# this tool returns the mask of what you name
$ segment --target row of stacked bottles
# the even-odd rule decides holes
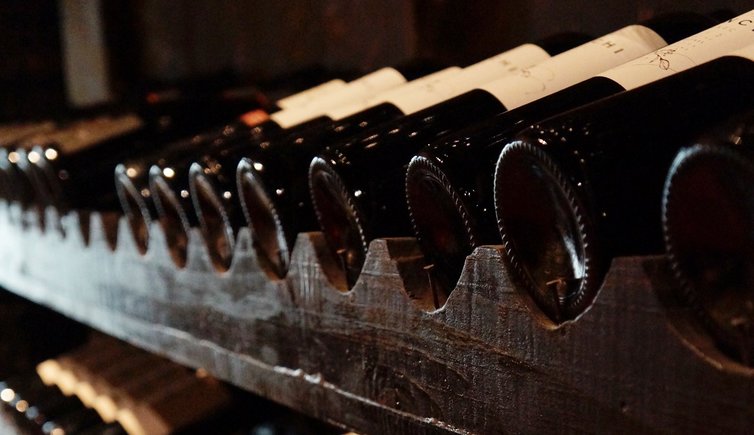
[[[162,226],[177,267],[185,266],[189,231],[198,226],[218,272],[230,268],[239,229],[248,227],[262,267],[274,278],[285,277],[297,233],[321,229],[340,272],[335,285],[348,290],[358,279],[371,239],[415,235],[426,257],[425,273],[434,294],[434,308],[441,308],[457,281],[466,257],[481,244],[503,244],[508,273],[555,324],[576,320],[592,303],[614,256],[657,254],[666,246],[679,282],[677,296],[693,309],[724,352],[749,365],[754,357],[754,294],[751,287],[752,197],[749,190],[752,99],[749,90],[754,69],[754,12],[724,18],[682,13],[656,17],[594,39],[578,34],[561,34],[516,47],[467,67],[403,66],[382,69],[352,81],[335,80],[226,121],[202,117],[203,123],[155,123],[133,115],[110,115],[63,123],[30,123],[11,125],[0,131],[2,192],[6,199],[37,211],[41,226],[51,206],[61,213],[94,211],[126,216],[135,242],[144,253],[149,247],[149,227],[155,222]]]

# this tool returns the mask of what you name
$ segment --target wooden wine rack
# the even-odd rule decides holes
[[[754,425],[754,371],[718,353],[706,335],[695,327],[688,312],[671,298],[672,284],[664,256],[616,259],[592,307],[575,321],[556,327],[536,310],[528,297],[512,287],[502,266],[500,246],[480,247],[468,258],[461,280],[442,309],[427,312],[429,294],[421,274],[421,257],[413,239],[376,240],[371,245],[364,270],[353,290],[346,292],[333,287],[320,233],[299,234],[287,279],[274,279],[258,265],[247,231],[242,231],[231,270],[219,274],[213,267],[198,232],[190,235],[187,267],[179,269],[174,265],[159,226],[150,227],[150,250],[141,256],[127,231],[127,223],[91,215],[88,243],[84,243],[76,213],[60,218],[65,237],[58,232],[55,213],[49,212],[45,231],[30,223],[35,217],[12,206],[0,205],[0,283],[9,290],[105,332],[189,366],[200,367],[233,384],[332,423],[363,433],[573,433],[750,433]],[[119,234],[114,250],[105,234]]]

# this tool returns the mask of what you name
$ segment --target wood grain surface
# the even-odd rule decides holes
[[[158,225],[150,229],[150,249],[140,256],[123,222],[91,215],[87,245],[75,214],[61,217],[65,238],[55,228],[58,217],[49,211],[45,232],[28,223],[35,219],[14,207],[1,206],[0,213],[0,283],[9,290],[119,338],[192,367],[202,367],[218,377],[263,396],[329,422],[363,433],[748,433],[754,425],[754,371],[720,354],[704,332],[698,329],[686,309],[672,299],[673,286],[664,256],[619,258],[614,263],[594,304],[576,320],[557,327],[540,314],[528,297],[512,287],[502,265],[500,246],[480,247],[468,259],[460,281],[441,310],[428,311],[431,296],[422,276],[421,257],[413,239],[378,239],[371,244],[364,271],[352,291],[342,292],[328,277],[335,276],[319,233],[299,234],[290,271],[286,279],[272,279],[257,263],[248,232],[242,231],[231,269],[217,274],[197,232],[191,234],[187,267],[179,269],[174,265]]]

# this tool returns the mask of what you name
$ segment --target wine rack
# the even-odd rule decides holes
[[[747,433],[754,424],[754,371],[720,354],[710,340],[693,324],[691,314],[670,296],[673,284],[664,256],[616,258],[593,305],[576,320],[556,327],[537,311],[530,299],[512,286],[502,266],[500,246],[480,247],[468,258],[460,282],[441,309],[432,310],[432,295],[422,275],[421,257],[413,239],[378,239],[371,244],[364,270],[352,291],[340,290],[319,233],[299,234],[288,277],[276,280],[258,265],[248,232],[242,229],[230,271],[219,273],[213,267],[198,231],[190,234],[187,267],[175,267],[160,226],[150,227],[150,249],[142,256],[130,237],[127,221],[94,214],[84,221],[76,213],[59,217],[49,209],[44,230],[35,225],[36,216],[13,205],[0,205],[0,284],[15,293],[148,350],[193,367],[200,367],[231,383],[331,423],[364,433],[555,433],[636,432]]]

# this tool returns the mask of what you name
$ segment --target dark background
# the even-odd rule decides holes
[[[345,77],[415,58],[426,58],[463,66],[524,42],[562,31],[582,31],[596,36],[627,24],[667,11],[689,10],[705,13],[724,8],[739,14],[754,6],[747,0],[713,2],[700,0],[653,1],[533,0],[470,1],[430,0],[169,0],[107,1],[103,0],[1,0],[0,5],[0,120],[46,117],[60,112],[68,105],[83,106],[108,100],[117,100],[138,90],[197,78],[259,84],[274,87],[293,75],[301,87],[336,73]],[[100,30],[100,40],[91,36]]]

